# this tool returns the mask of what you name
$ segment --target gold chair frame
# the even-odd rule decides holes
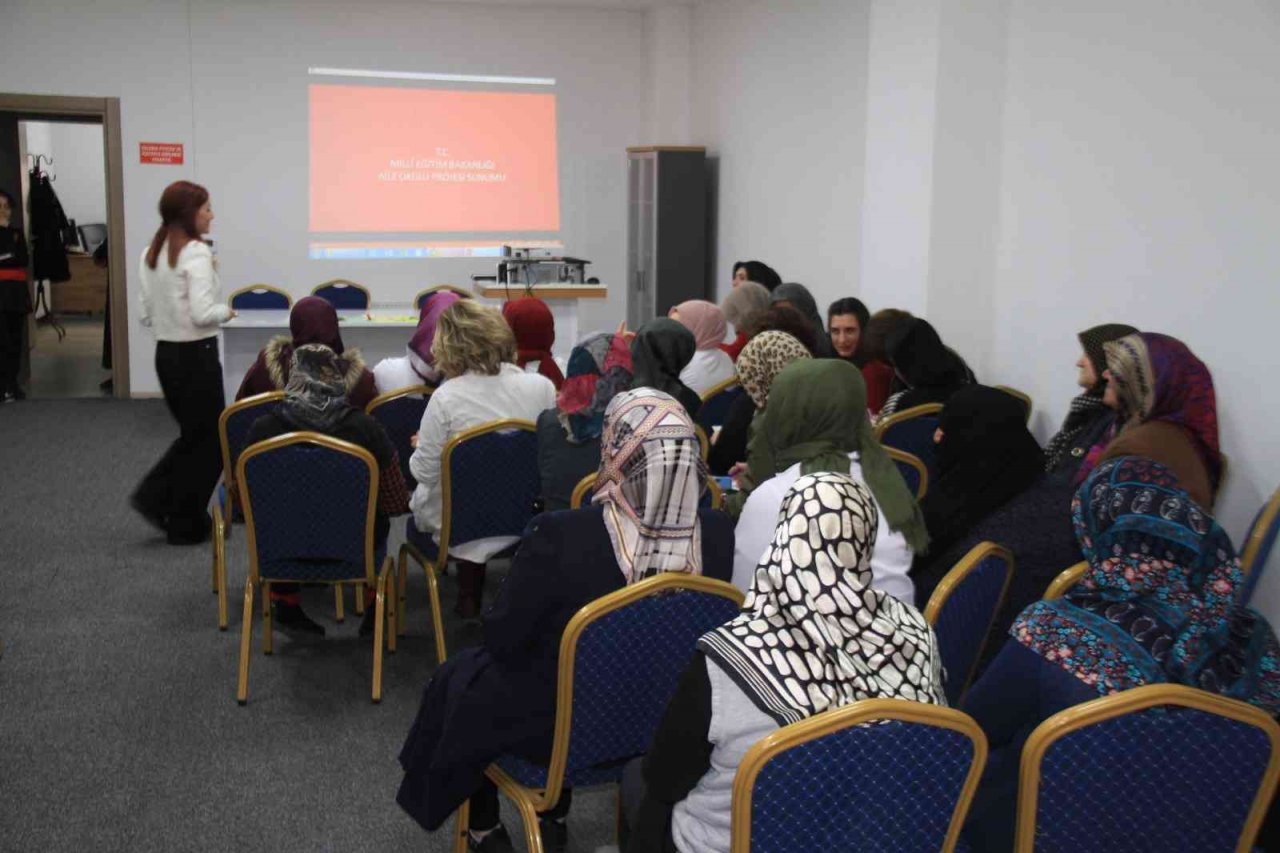
[[[326,287],[334,285],[343,285],[361,290],[366,295],[366,302],[367,306],[372,306],[372,296],[369,288],[362,284],[345,278],[336,278],[322,282],[314,287],[309,295],[318,296],[318,291]]]
[[[740,379],[735,375],[709,388],[700,396],[703,402],[705,402],[718,394],[730,389],[740,384]]]
[[[1247,577],[1254,571],[1257,558],[1268,529],[1275,521],[1277,515],[1280,511],[1280,489],[1277,489],[1271,496],[1256,520],[1247,533],[1246,543],[1240,559],[1242,573]]]
[[[407,580],[407,560],[411,557],[422,566],[427,582],[438,664],[443,663],[447,655],[443,626],[442,608],[440,603],[437,574],[444,574],[448,560],[448,543],[452,525],[451,488],[452,484],[451,459],[454,450],[465,441],[486,433],[519,430],[537,433],[534,422],[520,419],[504,419],[489,422],[464,430],[450,437],[441,454],[441,471],[440,486],[442,497],[441,526],[436,560],[430,560],[413,544],[407,541],[400,547],[396,579],[397,596],[403,596]],[[393,634],[403,630],[403,615],[395,623]],[[394,653],[394,640],[391,649]]]
[[[1029,422],[1031,418],[1033,410],[1033,401],[1030,395],[1018,389],[1005,385],[996,385],[995,388],[1012,396],[1024,403],[1027,421]]]
[[[1080,561],[1059,573],[1050,584],[1043,595],[1042,600],[1054,600],[1062,597],[1078,583],[1091,566],[1087,561]]]
[[[371,701],[380,703],[382,691],[382,662],[384,623],[395,621],[395,599],[386,593],[393,562],[389,554],[375,577],[374,527],[378,492],[378,465],[372,454],[364,448],[323,434],[311,432],[291,432],[251,445],[242,453],[237,465],[237,478],[246,522],[249,559],[249,573],[245,587],[236,702],[243,706],[247,702],[248,680],[255,590],[262,586],[263,652],[269,656],[273,651],[273,633],[271,609],[269,604],[270,582],[260,577],[256,541],[256,524],[252,508],[251,495],[245,481],[246,463],[258,455],[296,444],[309,444],[323,447],[356,457],[366,465],[370,475],[365,524],[365,570],[363,578],[353,577],[344,582],[357,581],[357,599],[365,584],[375,585],[376,594]],[[339,597],[343,581],[328,581],[334,584]],[[387,639],[389,645],[394,645],[394,630]]]
[[[461,298],[468,299],[473,299],[475,294],[459,286],[450,284],[441,284],[425,288],[417,293],[411,303],[415,310],[419,310],[418,306],[421,300],[429,294],[446,291],[454,293]]]
[[[553,808],[559,799],[566,769],[572,721],[574,674],[578,639],[592,623],[611,613],[649,596],[679,590],[690,590],[723,596],[741,607],[744,594],[731,584],[697,575],[664,571],[657,576],[635,583],[590,602],[577,611],[566,627],[560,643],[555,726],[545,788],[539,789],[528,788],[520,784],[494,763],[487,768],[486,775],[517,807],[522,818],[528,853],[543,853],[537,813]],[[466,853],[469,822],[469,805],[465,803],[458,810],[453,853]]]
[[[290,310],[293,304],[293,299],[290,293],[279,287],[264,283],[255,283],[240,288],[232,292],[227,299],[227,305],[231,306],[238,295],[250,292],[263,290],[279,294],[285,297],[288,302],[288,307]]]
[[[958,732],[969,738],[974,748],[973,760],[951,818],[942,849],[943,853],[953,852],[979,782],[988,755],[988,744],[984,734],[973,718],[957,709],[899,699],[867,699],[819,714],[797,723],[783,727],[754,744],[745,754],[735,776],[733,785],[730,853],[750,853],[750,838],[753,789],[758,775],[771,760],[787,750],[850,727],[885,720],[892,720],[929,725]]]
[[[875,438],[883,443],[882,439],[884,434],[890,427],[921,416],[934,415],[940,413],[944,405],[940,403],[926,403],[896,412],[881,420],[874,428]]]
[[[593,488],[599,472],[593,472],[583,477],[575,486],[570,499],[570,509],[576,509],[581,508],[586,493]],[[711,496],[711,509],[722,509],[724,498],[723,491],[714,476],[708,476],[705,481]]]
[[[371,416],[376,408],[391,401],[402,397],[418,395],[428,399],[435,390],[424,384],[420,384],[394,389],[375,397],[366,405],[365,412]]]
[[[1009,567],[982,641],[979,645],[972,664],[957,695],[963,697],[970,684],[987,642],[987,638],[1006,597],[1016,567],[1012,553],[1006,548],[990,541],[982,541],[969,550],[942,579],[932,593],[923,614],[930,627],[935,625],[949,597],[965,578],[985,559],[994,555],[1007,562]]]
[[[710,443],[707,434],[700,425],[695,423],[694,430],[698,440],[700,448],[700,456],[705,463],[708,460]]]
[[[1041,763],[1047,751],[1061,738],[1090,725],[1154,707],[1172,705],[1198,710],[1256,726],[1265,732],[1271,744],[1271,752],[1267,767],[1236,847],[1237,853],[1249,853],[1280,778],[1280,726],[1263,711],[1246,703],[1182,685],[1158,684],[1139,687],[1087,702],[1059,712],[1040,724],[1029,736],[1021,755],[1015,846],[1016,853],[1033,853],[1035,846],[1036,816],[1041,778]]]
[[[916,470],[919,478],[915,496],[918,501],[924,498],[927,492],[929,481],[928,469],[918,456],[894,447],[884,446],[883,449],[890,458],[897,462],[904,462]]]

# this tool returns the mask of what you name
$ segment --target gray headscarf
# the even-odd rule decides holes
[[[735,333],[742,333],[745,329],[748,320],[754,316],[764,312],[770,304],[770,293],[762,284],[748,281],[734,287],[722,302],[721,306],[726,320],[734,327]]]
[[[772,306],[785,301],[804,317],[814,329],[818,343],[818,351],[813,354],[817,357],[832,357],[834,354],[822,315],[819,313],[816,301],[807,288],[800,283],[790,282],[779,285],[772,293],[771,298]]]
[[[352,409],[346,398],[345,368],[336,352],[327,346],[316,344],[307,344],[294,349],[289,377],[285,388],[286,396],[278,408],[281,418],[298,429],[328,433],[344,415]]]

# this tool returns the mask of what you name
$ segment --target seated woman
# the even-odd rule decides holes
[[[929,542],[924,516],[895,465],[876,440],[866,414],[865,390],[860,372],[852,365],[836,359],[803,359],[786,366],[774,380],[749,449],[748,464],[752,477],[759,482],[746,500],[735,530],[734,584],[747,592],[762,554],[768,550],[771,526],[776,522],[786,493],[801,476],[823,472],[847,473],[851,479],[869,487],[878,512],[879,527],[870,559],[873,586],[908,604],[914,600],[912,583],[908,575],[914,552],[923,552]]]
[[[1091,568],[1066,598],[1032,604],[1015,621],[1010,637],[984,676],[969,691],[964,706],[988,735],[991,753],[964,835],[975,850],[1011,850],[1020,752],[1030,732],[1048,717],[1075,704],[1147,684],[1176,682],[1251,703],[1273,716],[1280,714],[1280,650],[1270,626],[1259,614],[1236,604],[1236,594],[1243,581],[1236,553],[1226,533],[1167,467],[1146,459],[1124,457],[1101,463],[1077,492],[1070,509],[1076,537]]]
[[[780,285],[772,291],[771,305],[791,308],[800,314],[814,331],[815,344],[814,355],[818,358],[830,358],[836,356],[829,337],[825,332],[825,326],[818,310],[816,301],[808,289],[800,283],[791,282]]]
[[[512,332],[497,310],[463,298],[450,306],[440,315],[432,347],[435,364],[447,380],[430,398],[420,426],[416,449],[410,458],[410,469],[417,483],[410,502],[416,526],[420,532],[436,534],[440,529],[443,498],[440,488],[441,453],[454,434],[491,421],[513,418],[534,421],[543,410],[555,404],[555,388],[546,377],[526,373],[514,364],[516,346]],[[457,561],[458,599],[455,612],[467,619],[479,615],[487,560],[517,541],[510,537],[492,537],[450,545],[450,556]]]
[[[558,393],[556,407],[542,411],[537,420],[538,458],[544,512],[569,509],[573,490],[582,478],[598,470],[601,456],[600,445],[604,412],[615,396],[630,387],[633,381],[631,356],[628,342],[622,333],[598,333],[588,337],[576,346],[570,356],[567,376]]]
[[[385,554],[390,516],[409,512],[408,493],[395,448],[380,423],[363,411],[352,406],[346,400],[347,389],[345,379],[348,367],[332,349],[324,345],[306,344],[293,349],[285,399],[277,406],[255,420],[248,433],[249,445],[290,432],[307,431],[323,433],[370,450],[378,464],[377,513],[375,517],[375,553]],[[275,583],[271,585],[270,598],[276,623],[283,629],[324,636],[325,630],[301,609],[298,584]],[[362,636],[373,631],[375,589],[366,586],[366,612],[360,631]]]
[[[1028,429],[1022,402],[1008,393],[987,386],[969,385],[956,392],[943,409],[935,436],[936,450],[935,478],[931,480],[921,504],[930,539],[929,554],[916,557],[910,573],[916,586],[916,605],[924,607],[938,582],[964,554],[956,544],[968,545],[966,535],[984,518],[1032,485],[1043,473],[1042,450]]]
[[[450,291],[439,291],[429,295],[423,302],[417,327],[407,346],[405,356],[380,360],[373,370],[377,392],[382,395],[409,386],[424,385],[433,389],[442,382],[442,375],[435,365],[431,349],[440,315],[462,297]]]
[[[1075,478],[1078,483],[1098,461],[1134,454],[1154,460],[1172,470],[1192,498],[1205,507],[1212,507],[1222,474],[1214,385],[1209,369],[1178,339],[1155,333],[1137,333],[1103,345],[1108,365],[1106,398],[1114,401],[1117,413],[1113,435],[1104,436],[1088,453]]]
[[[1103,324],[1080,332],[1078,336],[1083,352],[1076,364],[1078,371],[1077,384],[1085,390],[1071,401],[1068,413],[1060,429],[1045,446],[1045,471],[1050,474],[1065,474],[1073,477],[1088,450],[1106,434],[1114,422],[1115,414],[1114,407],[1108,404],[1105,398],[1107,382],[1104,376],[1107,369],[1104,345],[1137,332],[1136,328],[1122,324]]]
[[[622,789],[623,810],[631,833],[623,849],[630,853],[729,851],[733,779],[748,748],[777,728],[865,699],[892,698],[944,705],[940,655],[934,634],[917,608],[874,588],[870,564],[878,527],[876,504],[868,489],[843,474],[823,473],[801,477],[787,490],[769,549],[761,556],[741,615],[702,637],[655,736],[648,756],[627,766]],[[835,512],[850,520],[844,529],[824,523]],[[809,661],[809,667],[789,666],[777,649],[787,648],[786,659]]]
[[[554,318],[550,309],[542,300],[530,295],[503,303],[502,314],[511,328],[515,337],[517,351],[516,364],[528,372],[536,372],[546,377],[559,389],[564,379],[561,368],[554,358],[551,351],[555,340]]]
[[[771,292],[782,283],[779,274],[772,268],[763,262],[756,260],[736,261],[733,270],[732,286],[736,288],[749,281],[758,283]]]
[[[866,386],[868,412],[878,414],[889,394],[893,378],[893,368],[883,359],[870,357],[865,346],[865,333],[870,321],[870,314],[865,305],[857,298],[847,297],[832,302],[828,309],[827,330],[836,356],[852,363],[860,369]]]
[[[249,396],[285,389],[289,378],[294,348],[310,344],[319,344],[327,347],[340,357],[347,402],[361,411],[378,393],[373,375],[367,368],[358,349],[345,349],[340,333],[337,313],[331,304],[319,297],[307,296],[295,303],[289,316],[290,336],[276,336],[261,350],[255,362],[248,370],[236,395],[237,401]]]
[[[718,306],[704,300],[688,300],[674,307],[668,316],[686,327],[694,335],[696,350],[690,361],[680,373],[680,380],[697,394],[702,395],[715,386],[734,377],[734,365],[732,359],[720,349],[727,331],[727,325],[724,315]]]
[[[405,773],[396,801],[427,830],[433,831],[469,797],[473,848],[494,851],[513,849],[499,818],[497,789],[482,775],[487,764],[507,752],[544,765],[548,759],[554,727],[559,646],[565,626],[582,605],[662,571],[688,572],[726,581],[731,574],[732,525],[721,513],[696,508],[706,475],[693,425],[680,403],[663,392],[642,388],[618,394],[605,411],[598,485],[590,508],[541,514],[529,525],[498,598],[484,615],[484,645],[455,653],[432,677],[399,759]],[[542,835],[563,835],[563,827],[546,816]],[[568,806],[563,795],[557,810],[561,819]]]
[[[880,419],[901,411],[927,403],[946,403],[959,388],[976,382],[973,372],[959,355],[944,344],[931,324],[919,317],[897,327],[886,341],[886,353],[890,364],[906,388],[891,395],[886,401],[879,414]]]
[[[769,306],[769,291],[758,283],[749,281],[735,286],[722,302],[721,307],[725,319],[735,330],[735,339],[728,343],[720,343],[720,348],[735,362],[750,336],[748,331],[758,318]]]
[[[656,318],[646,322],[636,331],[631,343],[631,350],[635,387],[654,388],[670,395],[681,403],[692,418],[696,417],[702,399],[679,378],[696,351],[696,341],[693,335],[685,326],[669,318]]]

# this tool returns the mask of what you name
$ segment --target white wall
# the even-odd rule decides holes
[[[53,166],[41,166],[56,177],[52,184],[67,217],[75,220],[77,225],[106,222],[106,194],[103,132],[101,124],[57,122],[23,122],[27,135],[29,153],[42,153],[54,158]]]
[[[387,0],[352,5],[334,0],[255,2],[244,0],[129,0],[108,4],[47,0],[7,0],[0,29],[0,55],[5,56],[4,90],[23,93],[122,97],[128,254],[138,257],[157,224],[155,205],[162,188],[175,179],[191,179],[209,186],[217,218],[214,226],[224,290],[258,280],[279,283],[298,295],[322,280],[342,275],[369,284],[379,300],[407,302],[420,287],[444,281],[466,281],[472,272],[493,272],[494,263],[464,260],[335,262],[307,260],[307,67],[316,65],[557,77],[560,142],[562,237],[571,253],[594,261],[590,271],[608,285],[625,278],[625,146],[642,141],[649,126],[646,90],[650,83],[650,49],[643,10],[519,6],[457,5]],[[151,337],[134,320],[131,329],[131,370],[135,392],[155,391]],[[139,141],[182,142],[188,147],[184,166],[138,165]],[[603,327],[622,312],[624,293],[616,286],[607,303],[590,306],[582,328]]]
[[[734,260],[757,258],[770,264],[786,279],[807,284],[823,307],[837,297],[856,294],[860,248],[868,6],[864,0],[818,0],[789,4],[721,0],[696,4],[693,15],[693,140],[706,145],[718,171],[715,284],[720,296],[728,290]]]

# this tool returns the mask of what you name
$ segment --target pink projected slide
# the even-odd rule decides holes
[[[359,86],[311,85],[310,90],[310,230],[316,232],[551,232],[560,227],[555,94],[432,90]]]

